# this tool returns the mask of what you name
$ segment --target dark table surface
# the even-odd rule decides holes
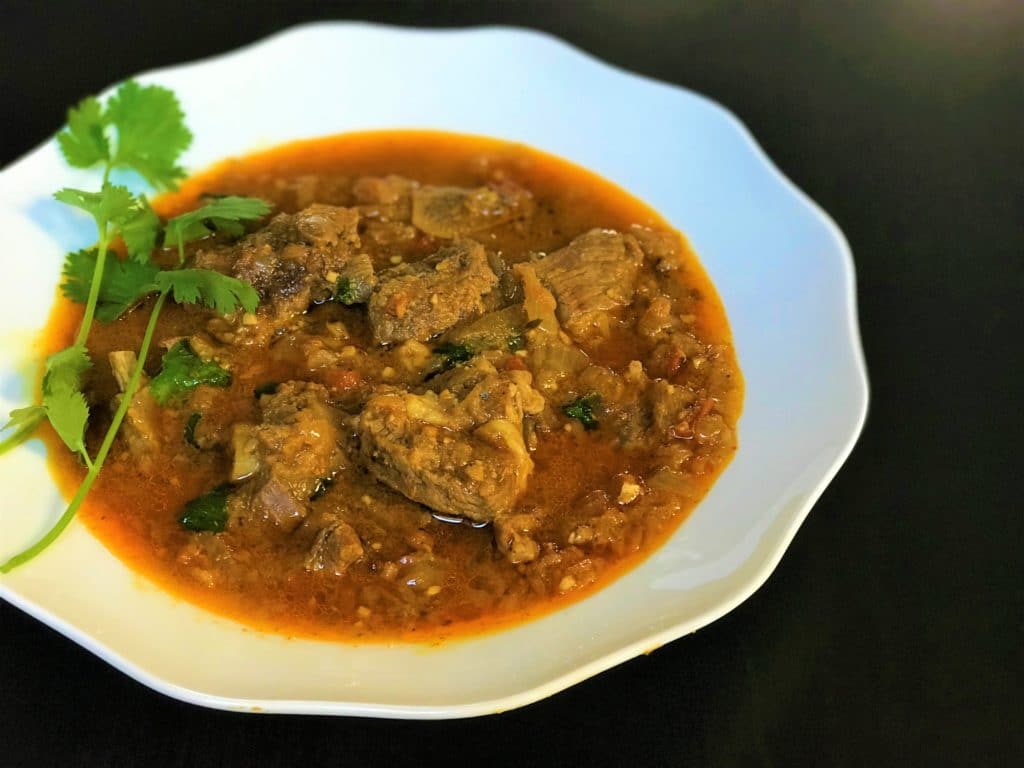
[[[481,719],[430,723],[228,714],[185,705],[152,692],[9,605],[0,604],[0,766],[237,766],[394,765],[450,758],[453,764],[708,765],[1019,765],[1023,755],[1024,582],[1019,440],[1022,436],[1022,314],[1024,277],[1024,6],[1020,2],[931,0],[895,2],[512,2],[278,3],[244,3],[98,3],[5,3],[0,61],[2,164],[12,161],[60,127],[67,104],[138,71],[224,51],[301,20],[347,18],[435,26],[505,23],[546,29],[620,66],[700,91],[734,109],[778,165],[836,219],[851,243],[858,271],[860,316],[873,390],[868,426],[851,458],[816,506],[773,576],[753,597],[719,622],[526,709]]]

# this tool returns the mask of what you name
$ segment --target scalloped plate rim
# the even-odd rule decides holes
[[[830,216],[775,165],[744,124],[734,113],[713,99],[689,89],[619,68],[549,33],[517,26],[491,25],[463,28],[414,28],[365,22],[340,22],[320,21],[291,26],[226,52],[141,72],[136,77],[147,78],[237,57],[251,56],[272,42],[316,30],[362,28],[421,36],[468,35],[491,32],[509,32],[542,39],[553,45],[566,48],[594,65],[695,98],[730,122],[769,174],[825,225],[843,262],[847,328],[846,340],[858,375],[856,412],[851,427],[837,456],[796,510],[770,552],[743,584],[714,607],[541,684],[500,697],[451,705],[412,705],[318,700],[233,698],[184,687],[151,673],[111,649],[100,640],[9,588],[0,577],[0,597],[73,641],[137,681],[172,698],[202,706],[233,711],[300,714],[325,714],[413,719],[461,718],[503,712],[540,700],[646,652],[694,632],[725,615],[747,599],[770,577],[811,509],[848,458],[863,429],[868,410],[869,392],[866,363],[857,318],[856,281],[853,257],[843,233]],[[31,161],[54,141],[51,136],[0,171],[2,177]]]

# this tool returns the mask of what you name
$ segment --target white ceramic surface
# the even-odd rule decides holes
[[[219,158],[293,139],[361,129],[423,127],[497,136],[530,144],[590,168],[645,200],[687,234],[724,299],[747,384],[738,455],[704,501],[664,547],[614,584],[563,611],[494,635],[433,647],[352,645],[282,638],[252,631],[171,597],[128,570],[77,522],[40,558],[0,579],[0,595],[147,685],[182,700],[228,709],[422,718],[456,717],[496,712],[526,704],[704,626],[745,600],[770,574],[810,508],[851,450],[865,418],[868,387],[857,327],[852,258],[841,233],[829,218],[774,168],[736,117],[702,96],[612,68],[552,38],[523,30],[419,31],[354,24],[318,24],[293,29],[226,56],[143,75],[140,80],[168,85],[179,94],[196,138],[185,165],[196,170]],[[59,187],[96,185],[95,174],[69,170],[51,139],[0,174],[0,253],[7,278],[0,285],[0,409],[24,405],[33,358],[32,339],[45,321],[64,252],[91,243],[91,223],[50,200]],[[0,558],[5,558],[39,536],[62,509],[38,441],[0,458]]]

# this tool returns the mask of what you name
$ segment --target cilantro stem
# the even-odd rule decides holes
[[[46,418],[46,410],[40,409],[32,419],[24,424],[12,434],[0,441],[0,455],[1,455],[16,447],[29,438]]]
[[[87,340],[97,305],[108,247],[107,236],[107,224],[101,229],[96,262],[85,311],[75,340],[75,346],[84,346]]]
[[[99,234],[97,256],[85,311],[75,340],[75,346],[85,346],[98,302],[99,295],[109,243],[109,222],[105,221],[98,228]],[[105,163],[101,188],[107,186],[112,166],[109,160]]]
[[[155,331],[158,318],[168,294],[168,290],[164,289],[159,295],[151,313],[139,351],[138,358],[111,423],[105,435],[95,459],[89,467],[87,474],[67,508],[51,529],[37,542],[0,565],[0,573],[6,573],[32,559],[52,543],[63,531],[75,516],[90,490],[104,463],[139,385],[144,366]]]
[[[103,278],[103,264],[106,260],[106,226],[104,225],[99,237],[99,247],[96,252],[96,266],[92,273],[92,284],[89,288],[89,299],[85,305],[85,312],[82,316],[82,322],[78,329],[78,334],[75,338],[75,346],[84,347],[89,337],[89,332],[92,328],[92,318],[96,311],[96,304],[99,300],[99,286]]]

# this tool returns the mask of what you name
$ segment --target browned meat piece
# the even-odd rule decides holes
[[[321,479],[332,475],[345,463],[340,444],[339,416],[327,401],[327,391],[322,385],[306,382],[287,382],[280,385],[275,393],[260,397],[262,419],[259,424],[236,424],[233,437],[234,457],[231,480],[245,483],[230,499],[232,525],[242,526],[260,522],[267,522],[290,531],[307,515],[309,498]]]
[[[538,556],[540,549],[538,542],[531,536],[538,523],[537,515],[526,513],[501,516],[494,521],[494,530],[495,542],[502,553],[513,563],[523,563],[532,561]]]
[[[482,376],[469,387],[459,386],[461,398],[451,389],[419,395],[397,391],[377,394],[368,401],[357,423],[360,453],[370,472],[384,484],[441,513],[487,522],[508,513],[523,490],[533,466],[523,439],[522,422],[524,413],[538,413],[543,407],[543,400],[531,387],[529,374],[523,370],[500,375],[488,362],[477,360]]]
[[[576,238],[567,246],[533,263],[536,274],[550,289],[558,302],[557,315],[566,331],[579,343],[608,335],[611,312],[631,302],[642,255],[635,239],[611,230],[594,229]]]
[[[656,341],[660,338],[669,335],[681,326],[681,322],[677,314],[674,310],[674,304],[670,298],[662,295],[658,295],[651,298],[647,308],[639,318],[636,327],[637,332],[643,337],[652,341]]]
[[[347,176],[328,173],[318,173],[284,177],[274,179],[273,183],[274,193],[273,197],[287,207],[293,210],[305,208],[316,202],[338,205],[348,205],[351,200],[351,179]]]
[[[365,224],[364,238],[370,242],[385,246],[407,242],[417,237],[417,231],[410,223],[412,203],[411,195],[416,183],[406,178],[394,174],[383,177],[363,177],[357,180],[353,186],[353,193],[357,201],[360,214],[366,219]]]
[[[453,238],[478,232],[528,214],[532,207],[532,198],[528,191],[508,181],[473,189],[445,186],[425,186],[414,189],[412,193],[412,224],[424,232],[435,237]]]
[[[313,205],[294,215],[279,215],[265,228],[239,243],[239,255],[233,270],[236,276],[251,283],[265,300],[283,303],[303,312],[312,300],[329,296],[334,287],[327,275],[342,269],[359,242],[357,231],[359,216],[355,210],[322,205]]]
[[[488,264],[483,246],[471,240],[460,240],[439,250],[435,255],[421,262],[400,265],[380,273],[379,283],[369,301],[368,312],[375,339],[381,345],[414,339],[425,341],[464,320],[482,313],[485,307],[481,298],[492,290],[498,280]]]
[[[670,430],[686,430],[686,420],[697,398],[696,394],[688,388],[671,384],[663,380],[657,380],[650,383],[644,395],[644,405],[649,409],[652,429],[656,436],[663,437],[669,434]],[[678,434],[681,438],[686,435]]]
[[[376,221],[370,220],[366,222],[364,235],[364,239],[381,246],[392,246],[409,242],[418,236],[417,230],[410,225],[399,221]]]
[[[389,175],[384,177],[363,177],[358,179],[353,186],[353,193],[358,203],[360,212],[367,218],[387,222],[406,222],[410,220],[412,204],[411,197],[415,182],[397,175]]]
[[[679,233],[668,231],[651,229],[640,225],[633,225],[630,229],[630,233],[636,238],[641,249],[646,257],[661,272],[666,272],[679,268],[682,264],[682,241]]]
[[[362,558],[364,553],[363,545],[356,531],[348,524],[342,521],[335,521],[320,530],[304,562],[305,568],[310,571],[326,573],[339,576],[344,574],[350,566]]]
[[[366,303],[378,281],[370,257],[364,253],[354,255],[338,273],[328,273],[328,277],[335,286],[335,299],[346,305]]]
[[[259,314],[285,318],[305,311],[312,302],[330,297],[334,289],[334,282],[329,278],[340,272],[361,244],[358,233],[359,214],[355,209],[315,204],[295,214],[279,214],[265,228],[251,234],[232,246],[200,252],[196,257],[196,265],[227,272],[252,284],[263,298]]]

